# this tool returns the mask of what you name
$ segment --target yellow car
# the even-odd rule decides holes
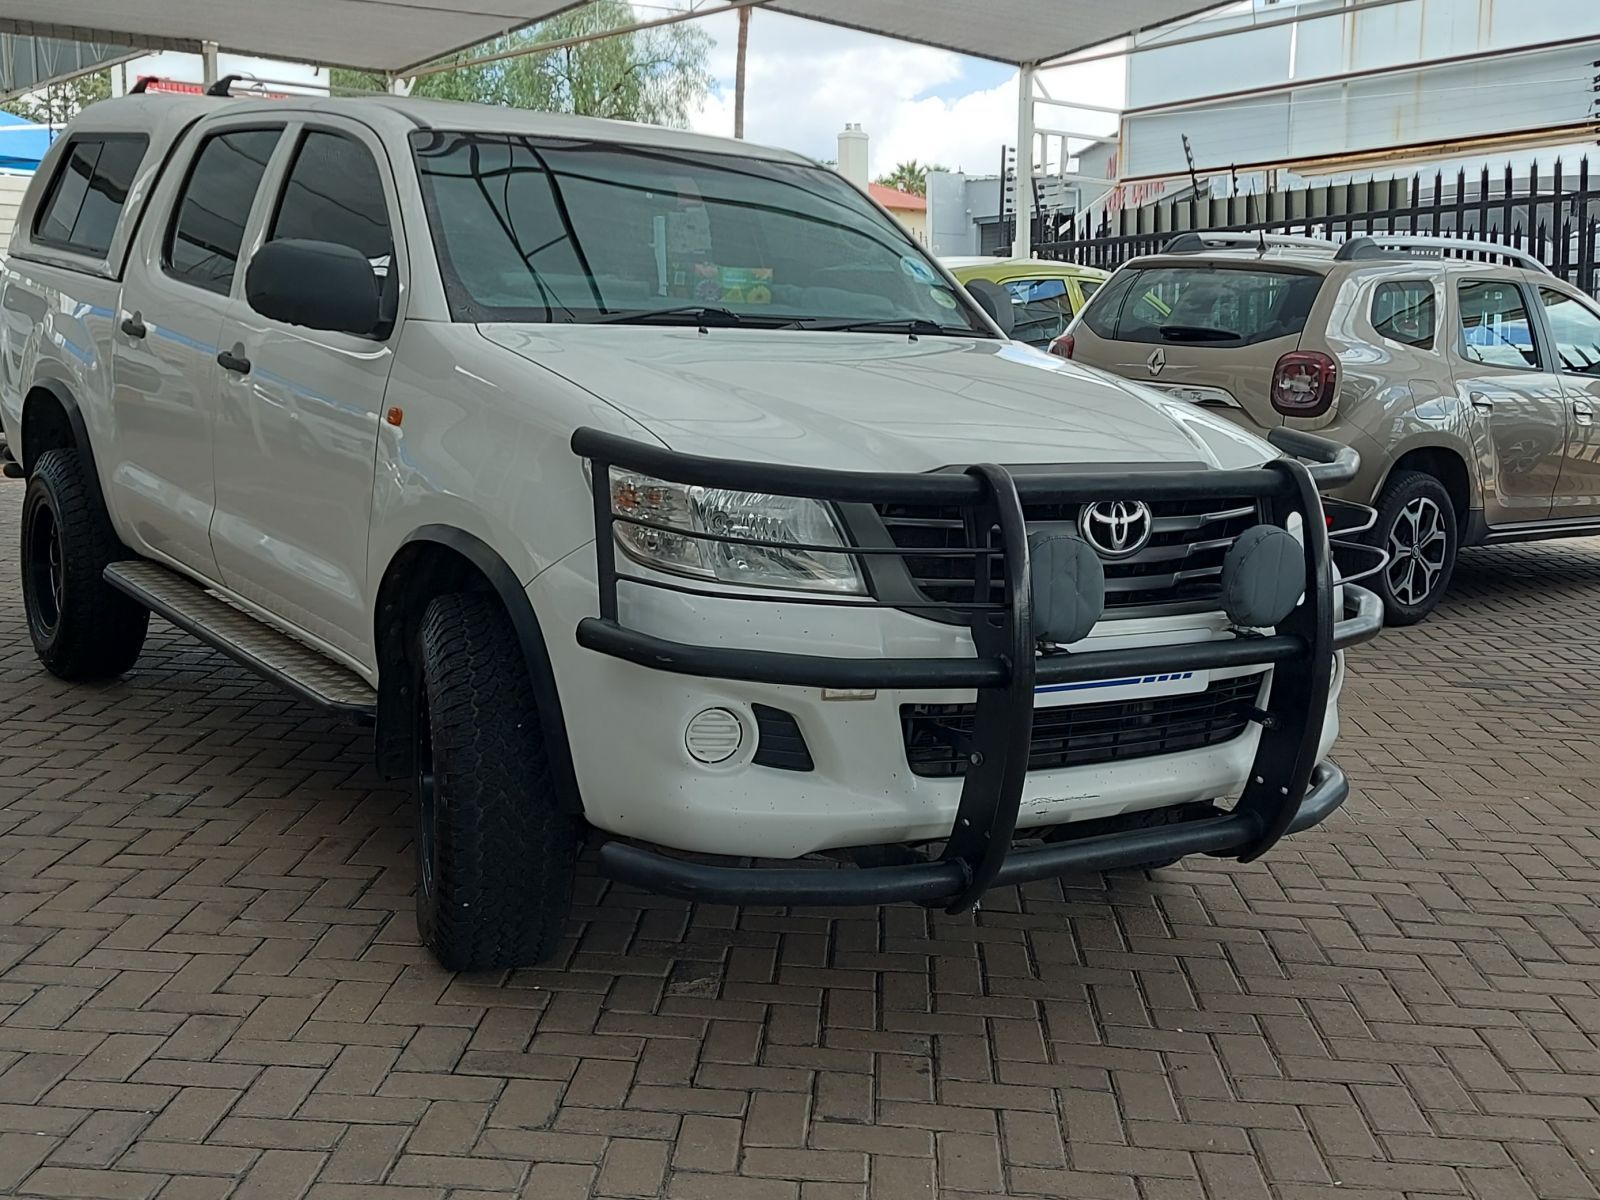
[[[1044,350],[1060,334],[1090,296],[1109,276],[1108,272],[1075,264],[1046,260],[981,257],[955,257],[943,259],[943,265],[964,285],[976,280],[985,280],[1001,286],[1010,294],[1015,319],[1011,337]]]

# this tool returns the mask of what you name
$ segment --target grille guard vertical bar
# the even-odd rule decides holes
[[[956,818],[941,859],[962,864],[967,886],[948,902],[946,912],[957,913],[971,907],[993,883],[1011,847],[1030,758],[1036,666],[1033,632],[1030,553],[1025,517],[1013,477],[1000,466],[981,463],[967,472],[985,480],[1001,535],[1009,601],[1004,614],[979,614],[970,627],[979,656],[1000,658],[1009,668],[1005,686],[978,689],[972,738],[972,758],[964,780]]]
[[[1238,803],[1238,811],[1258,818],[1263,834],[1239,856],[1242,863],[1255,860],[1283,836],[1292,822],[1316,764],[1322,726],[1331,690],[1334,649],[1334,624],[1331,552],[1317,484],[1307,467],[1296,459],[1279,459],[1265,465],[1288,475],[1295,485],[1293,497],[1273,504],[1282,525],[1293,512],[1302,519],[1306,569],[1306,597],[1278,630],[1304,639],[1307,661],[1295,664],[1298,669],[1274,670],[1268,711],[1303,713],[1307,716],[1297,729],[1294,722],[1281,720],[1263,729],[1248,783]]]

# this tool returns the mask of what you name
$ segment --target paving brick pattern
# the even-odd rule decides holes
[[[1457,597],[1436,620],[1355,655],[1341,756],[1359,792],[1334,820],[1250,866],[1207,860],[1156,873],[1077,878],[994,895],[975,920],[909,909],[804,912],[688,906],[583,882],[571,938],[556,968],[484,977],[450,977],[414,945],[407,797],[370,774],[368,736],[305,709],[163,626],[129,678],[109,688],[66,687],[41,673],[27,646],[12,558],[21,487],[0,484],[0,1171],[0,1194],[140,1200],[414,1200],[661,1196],[692,1200],[891,1200],[1006,1196],[1146,1200],[1592,1200],[1600,1183],[1600,788],[1600,545],[1582,542],[1478,552],[1462,566]]]

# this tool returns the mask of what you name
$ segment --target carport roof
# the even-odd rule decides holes
[[[227,51],[400,74],[457,50],[580,6],[569,0],[124,0],[0,0],[0,30],[87,41],[111,41],[144,47],[193,49],[205,41]],[[1038,63],[1212,7],[1218,1],[1174,0],[751,0],[757,7],[1011,64]]]

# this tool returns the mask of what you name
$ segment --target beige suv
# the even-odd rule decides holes
[[[1448,585],[1461,545],[1600,533],[1600,306],[1523,252],[1492,243],[1428,237],[1357,237],[1341,244],[1299,237],[1188,233],[1174,238],[1160,253],[1122,266],[1050,349],[1213,410],[1256,433],[1281,424],[1333,438],[1359,450],[1362,471],[1339,495],[1378,508],[1369,539],[1391,557],[1375,578],[1391,624],[1413,624],[1433,610]]]

